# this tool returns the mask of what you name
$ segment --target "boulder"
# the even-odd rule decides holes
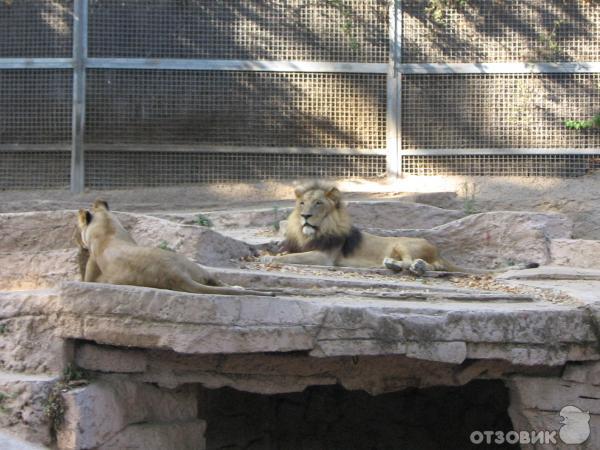
[[[424,229],[433,228],[456,220],[465,216],[464,211],[444,209],[428,205],[416,203],[393,201],[379,201],[377,202],[350,202],[348,205],[348,211],[352,218],[354,225],[360,228],[381,228],[385,229],[414,228]]]
[[[0,428],[27,441],[47,446],[52,443],[51,426],[50,421],[45,413],[46,401],[53,386],[58,381],[58,377],[43,375],[29,375],[16,373],[0,372]]]
[[[57,320],[58,302],[56,292],[49,290],[30,291],[0,292],[0,370],[15,371],[21,371],[31,373],[59,373],[65,368],[65,356],[66,348],[64,340],[58,336]]]
[[[68,391],[63,394],[65,405],[65,417],[57,435],[58,447],[65,450],[97,448],[112,441],[130,425],[139,423],[186,422],[197,418],[197,401],[195,393],[189,388],[174,390],[161,389],[148,384],[134,382],[115,376],[106,376],[87,386]],[[117,441],[126,443],[123,437]]]
[[[552,264],[558,266],[566,266],[579,268],[600,269],[600,241],[593,240],[573,239],[552,239],[550,242],[550,251]]]
[[[385,236],[399,236],[422,237],[437,245],[444,257],[453,263],[467,267],[491,269],[505,267],[512,264],[536,262],[542,265],[550,262],[550,251],[548,243],[550,239],[571,238],[572,222],[565,216],[555,213],[517,212],[490,212],[472,215],[431,229],[407,230],[387,230],[371,228],[366,230],[374,234]]]
[[[250,245],[223,235],[205,227],[190,225],[185,225],[154,217],[142,215],[125,213],[117,213],[117,216],[124,226],[132,235],[138,244],[143,246],[158,247],[169,249],[186,256],[201,264],[212,266],[232,266],[241,258],[254,255],[255,251]]]
[[[75,247],[68,249],[22,251],[15,251],[8,253],[0,253],[0,290],[15,290],[42,289],[51,287],[62,281],[69,280],[79,280],[81,276],[78,263],[78,251]]]
[[[432,228],[465,216],[464,212],[456,210],[450,210],[428,205],[403,201],[349,201],[348,210],[355,225],[359,227],[400,228]],[[210,218],[216,229],[270,227],[284,219],[293,211],[292,207],[250,210],[217,211],[202,213],[206,217]],[[185,220],[182,215],[173,215],[176,220]],[[192,223],[193,218],[188,218],[185,223]]]
[[[75,246],[72,235],[77,223],[77,216],[75,211],[66,211],[16,213],[10,213],[0,214],[0,250],[0,259],[3,253],[16,252],[26,252],[31,253],[41,251],[69,249]]]
[[[508,411],[514,426],[515,430],[542,431],[552,433],[557,442],[533,445],[525,445],[521,448],[532,449],[549,449],[563,448],[564,444],[562,438],[568,438],[568,430],[583,431],[583,442],[576,446],[568,446],[568,448],[585,449],[596,449],[600,438],[600,408],[597,399],[600,395],[600,387],[588,384],[566,381],[557,377],[536,377],[514,376],[509,379],[507,383],[510,394],[510,405]],[[578,408],[584,412],[589,412],[589,421],[577,424],[568,422],[564,425],[560,412],[566,405]],[[591,432],[586,439],[587,431]]]

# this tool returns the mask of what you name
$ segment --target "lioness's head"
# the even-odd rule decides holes
[[[89,249],[93,231],[93,228],[106,228],[107,224],[107,219],[106,214],[109,210],[108,204],[106,201],[98,199],[93,204],[91,210],[81,209],[78,212],[78,225],[80,232],[80,239],[77,240],[80,246],[86,249]]]
[[[78,227],[80,231],[80,239],[77,239],[78,243],[82,248],[92,250],[93,242],[99,239],[104,239],[110,237],[115,237],[119,239],[134,243],[133,239],[123,227],[117,218],[109,210],[108,203],[103,200],[96,200],[92,206],[91,210],[80,209],[78,212]]]

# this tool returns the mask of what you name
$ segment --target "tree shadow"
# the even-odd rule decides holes
[[[568,119],[588,118],[600,111],[600,79],[597,74],[548,74],[476,75],[408,75],[403,78],[401,128],[403,149],[505,149],[600,148],[600,135],[595,129],[576,132],[566,129],[563,122]],[[470,0],[466,7],[451,9],[440,23],[434,23],[424,10],[427,0],[404,0],[402,63],[467,62],[546,62],[591,61],[600,59],[600,5],[582,1],[495,1]],[[456,173],[456,167],[448,166],[448,173]],[[570,159],[564,158],[565,164],[571,164]],[[465,163],[465,170],[472,170]]]
[[[169,167],[176,173],[203,173],[198,179],[215,180],[219,177],[258,179],[299,175],[382,175],[386,165],[384,156],[335,155],[320,157],[309,155],[310,148],[373,150],[386,147],[386,75],[366,74],[88,70],[87,145],[154,146],[165,149],[178,145],[193,147],[294,147],[299,153],[288,158],[271,156],[218,156],[214,153],[194,157],[162,152],[161,157],[115,150],[97,159],[103,163],[91,168],[100,180],[102,169],[143,175],[139,168],[151,165],[149,178],[166,177]],[[248,1],[155,0],[151,1],[90,0],[89,57],[232,59],[362,62],[386,63],[388,59],[388,0],[355,1],[297,0],[288,2]],[[597,74],[549,75],[406,75],[402,82],[401,149],[600,148],[600,137],[596,130],[575,132],[564,129],[563,120],[585,118],[600,111],[599,78]],[[429,0],[403,0],[402,62],[416,62],[571,61],[600,59],[600,5],[594,2],[553,0],[490,1],[470,0],[465,8],[450,9],[440,23],[433,22],[425,10]],[[13,72],[5,71],[0,89],[0,142],[28,144],[69,143],[71,112],[70,71]],[[72,0],[0,0],[0,57],[69,57],[71,52]]]

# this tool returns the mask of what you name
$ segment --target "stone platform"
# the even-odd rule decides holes
[[[213,231],[186,222],[188,216],[149,216],[121,213],[121,218],[141,244],[165,245],[213,268],[221,279],[230,284],[277,289],[277,297],[197,295],[154,289],[77,282],[76,252],[70,240],[74,212],[0,215],[0,226],[11,231],[0,237],[0,371],[0,427],[35,444],[65,449],[137,447],[203,449],[207,422],[201,417],[202,401],[199,388],[226,388],[267,395],[300,392],[311,386],[339,386],[376,395],[437,386],[462,386],[474,380],[501,380],[510,391],[509,413],[515,430],[559,430],[559,411],[569,404],[590,412],[592,435],[579,448],[597,448],[600,441],[600,264],[594,259],[596,242],[570,240],[570,222],[559,214],[504,212],[469,216],[423,205],[414,208],[416,218],[431,227],[420,231],[409,220],[411,207],[395,204],[402,221],[395,230],[373,229],[381,234],[407,235],[424,234],[451,252],[454,262],[481,267],[494,267],[533,260],[543,265],[538,269],[505,272],[494,279],[417,279],[380,270],[358,270],[319,267],[265,266],[248,260],[264,242],[252,241],[238,225],[242,215],[210,216],[215,223]],[[62,419],[55,439],[47,412],[48,400],[57,388],[62,402]],[[259,210],[246,223],[255,237],[267,232],[272,210]],[[391,227],[390,215],[378,215],[371,226]],[[367,215],[382,204],[368,203],[353,207]]]

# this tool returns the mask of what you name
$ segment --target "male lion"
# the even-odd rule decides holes
[[[89,250],[89,258],[85,267],[84,282],[100,282],[123,285],[131,285],[198,293],[233,295],[273,295],[272,293],[225,286],[221,283],[203,267],[194,263],[183,256],[163,249],[138,246],[130,235],[110,211],[105,201],[97,200],[93,205],[91,212],[81,209],[78,213],[78,224],[80,235],[77,240],[81,247]]]
[[[408,270],[418,275],[422,275],[427,271],[437,271],[487,273],[492,271],[460,268],[446,261],[439,255],[438,250],[433,244],[423,238],[401,237],[380,237],[359,230],[353,226],[340,192],[334,185],[322,182],[313,182],[295,190],[296,205],[289,217],[282,250],[290,253],[282,256],[262,256],[260,262],[269,263],[296,264],[355,267],[364,268],[384,266],[395,271]],[[526,267],[536,267],[538,264],[531,264]]]

